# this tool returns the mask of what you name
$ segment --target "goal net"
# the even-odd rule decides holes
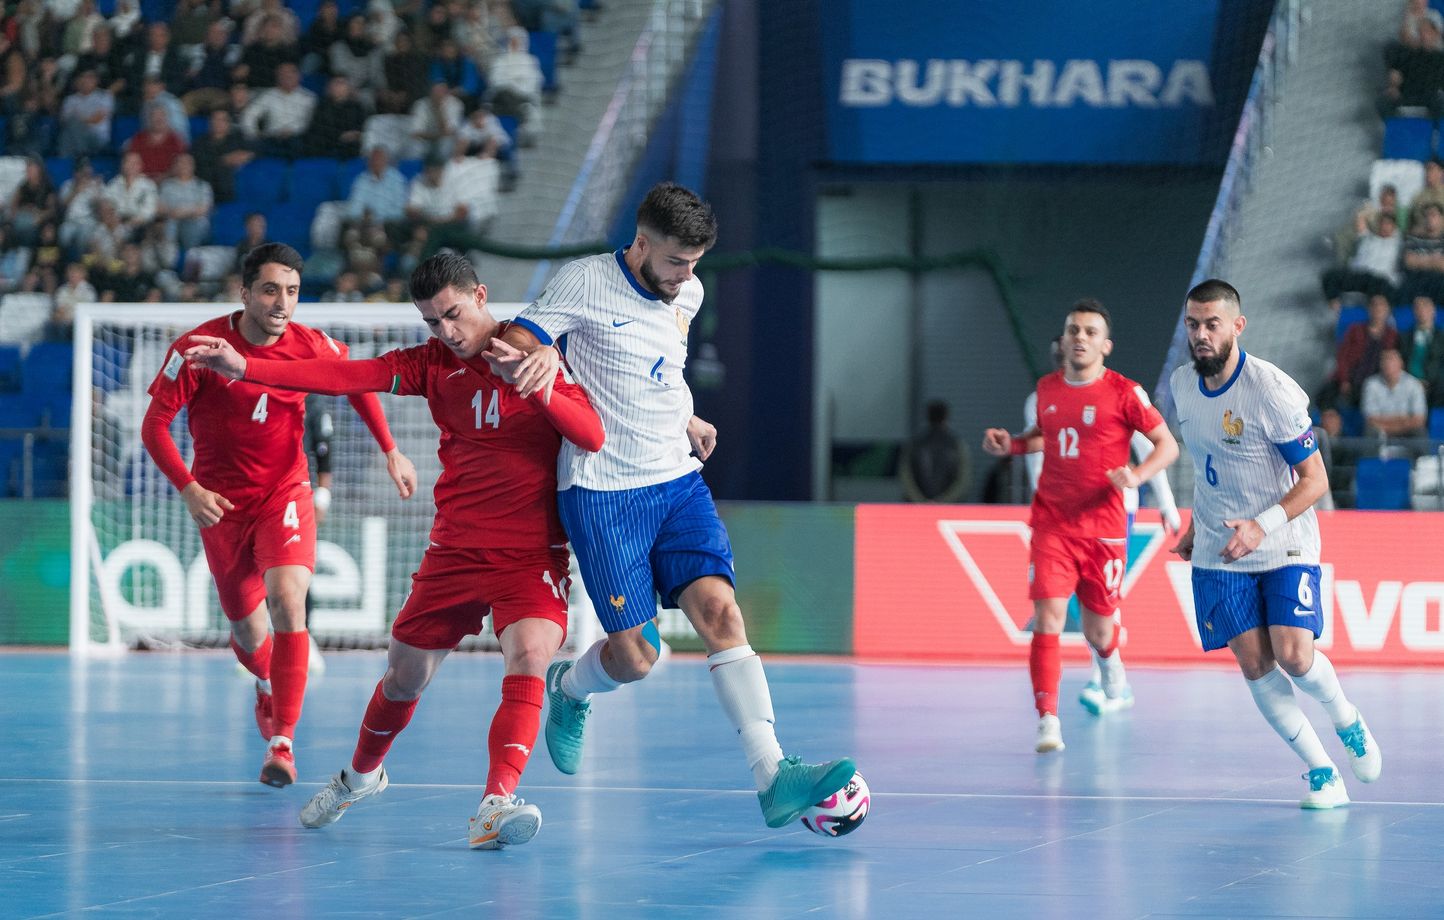
[[[175,338],[225,309],[214,304],[81,305],[76,317],[71,477],[71,648],[81,655],[132,648],[224,646],[229,636],[195,526],[178,494],[146,453],[140,439],[141,422],[149,402],[147,390]],[[335,401],[332,447],[333,502],[318,530],[316,569],[311,588],[310,631],[326,647],[382,647],[427,543],[434,510],[431,488],[439,474],[438,433],[424,398],[379,395],[397,446],[416,464],[418,493],[403,502],[397,495],[373,438],[344,397],[316,397]],[[296,319],[346,343],[355,359],[422,342],[430,335],[411,304],[304,304]],[[568,648],[586,642],[595,622],[583,590],[574,581]],[[193,453],[184,410],[170,429],[188,464]],[[496,649],[489,624],[485,633],[462,644],[465,649]],[[510,317],[520,305],[491,305],[496,316]]]

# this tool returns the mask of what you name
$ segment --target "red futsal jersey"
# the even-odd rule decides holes
[[[211,320],[180,337],[169,349],[163,366],[148,390],[152,397],[143,426],[143,436],[156,462],[179,491],[193,481],[231,501],[236,510],[227,513],[252,518],[268,497],[279,491],[309,482],[310,476],[303,448],[305,393],[273,388],[246,381],[232,381],[210,370],[186,363],[182,352],[194,345],[189,336],[202,334],[226,339],[242,356],[287,361],[324,356],[344,359],[348,348],[320,331],[292,322],[275,343],[264,347],[250,344],[239,331],[240,311]],[[351,400],[384,451],[395,447],[375,395]],[[171,422],[183,407],[188,409],[188,426],[194,442],[194,462],[188,471],[168,432]]]
[[[1127,524],[1121,491],[1108,480],[1106,471],[1129,464],[1132,432],[1148,432],[1164,422],[1141,385],[1107,368],[1100,377],[1087,384],[1070,384],[1061,370],[1045,376],[1037,384],[1037,424],[1043,434],[1043,465],[1031,512],[1031,527],[1068,537],[1116,539],[1124,538]]]
[[[306,362],[248,361],[246,379],[328,393],[384,391],[425,397],[441,434],[438,454],[443,470],[433,490],[437,510],[430,541],[443,548],[532,549],[563,545],[567,539],[558,515],[556,499],[556,468],[562,433],[588,451],[601,448],[602,426],[584,391],[558,374],[549,406],[538,395],[523,400],[512,386],[496,376],[479,356],[465,362],[435,337],[421,345],[392,351],[368,360]]]

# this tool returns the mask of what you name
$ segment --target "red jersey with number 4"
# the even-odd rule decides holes
[[[268,346],[251,345],[237,327],[239,312],[208,321],[180,337],[171,345],[162,368],[149,388],[153,411],[168,424],[182,408],[188,408],[188,426],[193,439],[195,455],[190,474],[204,487],[225,497],[235,505],[234,514],[249,518],[273,492],[311,479],[303,447],[305,393],[229,379],[207,369],[188,364],[183,357],[193,334],[225,338],[242,356],[273,359],[342,358],[348,353],[345,345],[316,330],[292,321],[278,341]]]
[[[1040,379],[1037,385],[1037,423],[1043,435],[1043,465],[1031,512],[1031,526],[1069,537],[1119,539],[1126,535],[1126,515],[1121,491],[1107,479],[1107,471],[1130,463],[1130,440],[1134,431],[1148,432],[1164,422],[1141,385],[1107,368],[1100,377],[1086,384],[1071,384],[1060,370]]]
[[[522,399],[514,388],[493,374],[480,358],[465,362],[434,336],[424,344],[383,354],[375,360],[386,363],[395,376],[393,393],[425,397],[440,434],[438,454],[443,470],[433,489],[437,511],[431,541],[445,548],[541,548],[563,544],[568,540],[559,518],[556,496],[557,459],[562,437],[533,399]],[[558,372],[551,399],[590,404],[585,392]]]

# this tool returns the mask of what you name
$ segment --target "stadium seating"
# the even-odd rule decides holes
[[[122,151],[126,142],[140,130],[140,121],[138,116],[124,115],[115,115],[112,121],[111,134],[112,149],[118,154]]]
[[[41,342],[31,347],[26,355],[22,370],[22,392],[31,398],[48,399],[59,393],[70,393],[72,386],[73,347],[69,343]]]
[[[1439,441],[1444,441],[1444,408],[1434,408],[1430,410],[1428,417],[1428,433],[1430,438]]]
[[[1359,460],[1356,470],[1355,483],[1357,508],[1367,510],[1404,510],[1410,507],[1410,478],[1411,464],[1409,460],[1397,458],[1385,459],[1370,457]]]
[[[213,245],[234,246],[244,238],[244,221],[245,215],[256,209],[251,203],[240,201],[234,201],[217,205],[212,212],[211,223],[211,240]]]
[[[1399,202],[1410,202],[1424,185],[1424,164],[1418,160],[1398,159],[1381,159],[1374,162],[1371,168],[1369,183],[1369,194],[1370,200],[1378,201],[1379,192],[1383,185],[1391,184],[1397,189]]]
[[[1336,330],[1336,340],[1342,340],[1349,327],[1361,323],[1367,322],[1367,309],[1363,307],[1345,307],[1340,310]]]
[[[246,202],[252,210],[264,210],[267,206],[285,200],[288,190],[288,168],[285,160],[267,157],[259,157],[241,167],[235,174],[237,199]]]
[[[0,393],[11,393],[19,391],[21,383],[21,349],[16,345],[0,345]]]
[[[558,63],[557,52],[557,34],[553,32],[538,32],[529,32],[530,39],[528,51],[537,58],[544,78],[543,89],[544,93],[553,93],[558,89],[557,70]]]
[[[345,196],[337,189],[337,179],[339,162],[332,158],[304,158],[295,160],[291,165],[288,200],[295,203],[305,203],[313,208],[321,202]]]
[[[1415,325],[1415,319],[1412,306],[1408,305],[1401,305],[1393,308],[1393,318],[1398,333],[1402,336],[1412,333]]]
[[[1426,118],[1394,117],[1386,120],[1382,152],[1383,157],[1389,159],[1402,159],[1427,160],[1433,156],[1435,123]]]

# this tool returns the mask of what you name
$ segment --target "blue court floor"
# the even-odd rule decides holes
[[[1443,674],[1346,671],[1344,685],[1368,718],[1385,754],[1383,778],[1369,787],[1353,781],[1332,731],[1324,739],[1345,770],[1354,805],[1334,812],[1301,812],[1301,765],[1263,723],[1236,673],[1134,669],[1138,708],[1100,722],[1071,702],[1085,676],[1075,669],[1065,674],[1064,753],[1036,756],[1026,668],[915,667],[772,660],[768,663],[783,746],[812,760],[852,753],[873,789],[873,814],[856,834],[830,841],[797,826],[771,831],[763,825],[745,765],[700,660],[678,655],[642,684],[596,700],[582,773],[570,778],[554,770],[540,741],[520,791],[543,810],[544,827],[530,844],[497,852],[470,852],[464,839],[484,772],[486,727],[497,702],[500,658],[472,653],[449,659],[387,761],[392,787],[323,831],[299,826],[298,809],[349,757],[360,713],[384,664],[380,653],[331,653],[327,673],[309,691],[297,749],[301,782],[282,791],[255,782],[263,751],[250,714],[252,695],[228,653],[132,654],[115,661],[74,662],[62,653],[0,653],[0,918],[65,915],[198,918],[417,917],[558,918],[843,918],[1444,917]],[[1305,707],[1322,734],[1329,728],[1316,703]]]

